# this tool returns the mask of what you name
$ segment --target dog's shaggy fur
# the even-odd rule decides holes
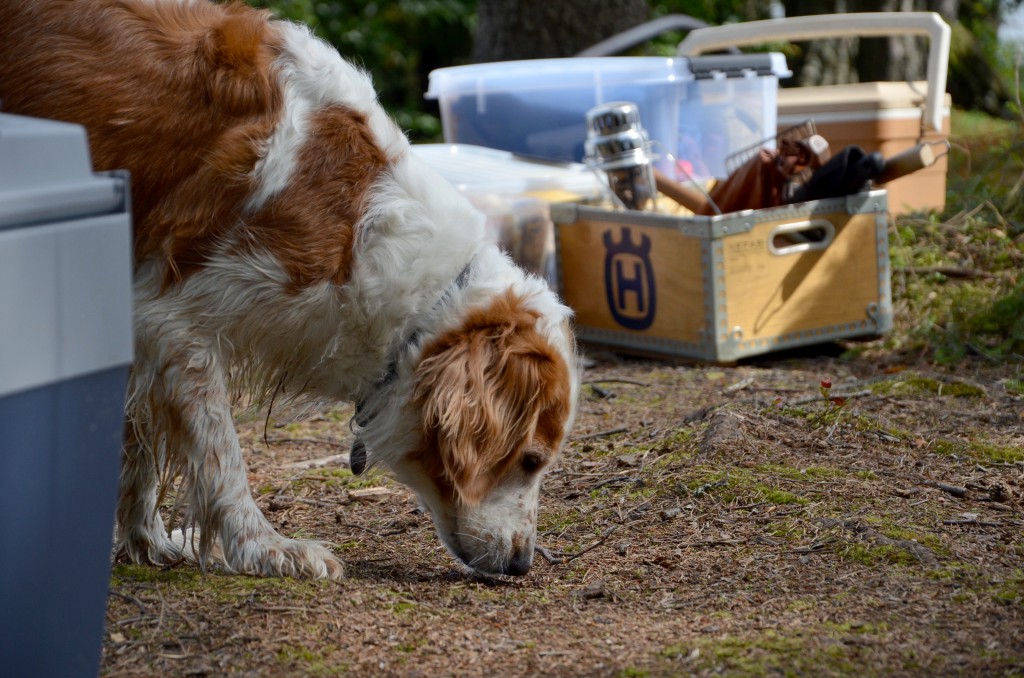
[[[136,359],[130,381],[117,539],[120,552],[135,562],[163,564],[194,554],[204,563],[216,554],[231,572],[337,578],[342,565],[322,543],[282,538],[252,499],[232,418],[232,405],[239,398],[265,406],[275,398],[317,403],[355,401],[353,467],[380,463],[415,491],[433,518],[441,539],[460,560],[481,572],[523,574],[532,563],[540,479],[571,427],[579,381],[568,313],[541,280],[527,276],[482,237],[482,218],[462,197],[415,158],[406,139],[378,104],[370,79],[304,28],[238,4],[213,4],[200,0],[16,0],[0,4],[0,111],[76,122],[87,128],[96,169],[130,169],[134,218]],[[177,497],[172,514],[193,540],[171,532],[159,512],[169,487]]]

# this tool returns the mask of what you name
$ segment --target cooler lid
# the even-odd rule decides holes
[[[778,107],[780,115],[825,113],[871,110],[917,108],[924,104],[928,91],[928,83],[924,81],[910,82],[874,82],[781,89],[778,94]]]
[[[0,325],[0,398],[129,363],[132,358],[131,222],[128,210],[127,173],[93,175],[84,128],[71,124],[0,114]]]
[[[94,175],[85,132],[82,127],[68,123],[0,113],[0,230],[8,228],[114,212],[122,209],[125,202],[124,181],[115,177]]]

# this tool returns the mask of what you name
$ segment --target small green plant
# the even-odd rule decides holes
[[[840,396],[836,396],[832,395],[832,384],[831,380],[826,378],[821,380],[819,386],[819,391],[823,400],[823,410],[815,416],[814,422],[817,426],[821,427],[837,423],[847,403],[847,398]]]

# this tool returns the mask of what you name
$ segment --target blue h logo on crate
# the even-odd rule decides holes
[[[637,330],[647,329],[653,323],[656,309],[656,296],[654,270],[650,259],[651,239],[641,233],[639,245],[633,243],[630,228],[621,227],[621,240],[614,243],[611,230],[603,232],[603,240],[606,251],[604,266],[605,287],[610,311],[615,321],[626,328]]]

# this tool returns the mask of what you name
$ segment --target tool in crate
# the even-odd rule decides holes
[[[678,184],[664,175],[656,175],[659,190],[696,214],[710,215],[770,207],[855,194],[869,188],[872,184],[881,185],[915,171],[931,166],[943,154],[936,154],[936,146],[948,147],[948,141],[923,142],[888,159],[878,152],[868,153],[858,146],[850,145],[833,154],[827,140],[818,134],[813,120],[807,120],[758,143],[737,151],[726,159],[729,176],[712,187],[705,200],[699,200],[691,194],[680,193]]]

